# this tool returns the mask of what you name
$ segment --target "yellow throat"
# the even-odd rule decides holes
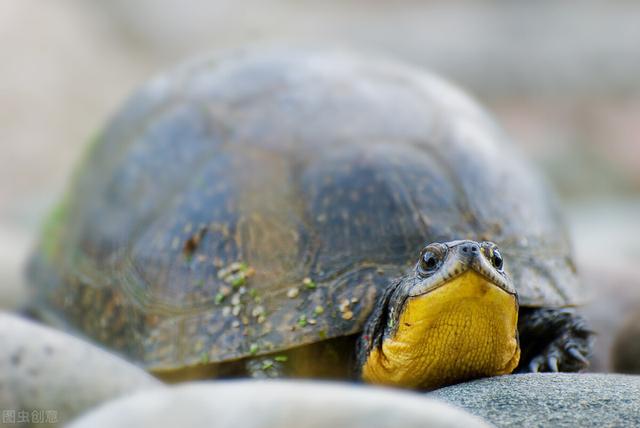
[[[431,389],[469,379],[511,373],[519,363],[520,351],[517,334],[518,305],[516,297],[506,292],[474,271],[470,270],[434,290],[422,295],[409,298],[399,319],[395,335],[385,338],[380,349],[372,349],[364,365],[361,377],[367,382],[405,387]]]

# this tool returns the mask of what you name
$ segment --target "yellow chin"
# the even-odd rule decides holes
[[[381,349],[373,349],[363,367],[362,376],[366,382],[404,387],[433,389],[441,386],[475,378],[512,373],[519,361],[520,351],[517,335],[518,304],[516,297],[506,292],[473,271],[468,271],[440,287],[424,295],[409,298],[400,317],[395,335],[383,341]]]

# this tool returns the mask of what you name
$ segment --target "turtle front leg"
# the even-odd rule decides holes
[[[520,363],[517,369],[518,372],[576,372],[588,367],[594,333],[589,328],[585,319],[571,309],[563,308],[558,309],[544,308],[520,308],[518,327],[522,352]]]

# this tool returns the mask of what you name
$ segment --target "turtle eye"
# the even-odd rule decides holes
[[[428,250],[423,252],[420,261],[420,266],[423,271],[430,273],[437,269],[439,265],[440,259],[434,252]]]
[[[501,254],[497,249],[493,249],[491,261],[494,267],[498,270],[502,270],[503,266],[503,259]]]

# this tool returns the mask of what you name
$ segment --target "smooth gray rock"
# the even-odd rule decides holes
[[[464,408],[472,413],[480,416],[500,427],[623,427],[640,426],[640,376],[601,374],[525,374],[488,378],[444,388],[430,393],[429,397],[441,399]]]
[[[85,415],[72,423],[70,428],[153,427],[228,427],[232,428],[321,427],[350,427],[354,428],[401,427],[405,428],[418,427],[454,427],[469,428],[490,426],[480,419],[450,405],[436,401],[416,393],[338,383],[283,381],[246,381],[193,382],[169,389],[147,391],[113,401]]]
[[[138,389],[163,386],[163,384],[139,368],[112,354],[77,338],[8,313],[0,312],[0,409],[12,411],[52,411],[58,424],[71,419],[83,411],[107,400]]]

